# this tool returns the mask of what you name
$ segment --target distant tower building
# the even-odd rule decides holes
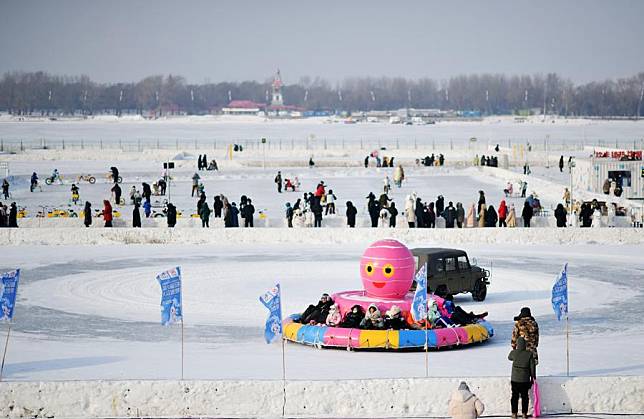
[[[283,106],[283,97],[281,92],[282,84],[280,70],[278,69],[273,81],[272,86],[272,96],[271,105],[276,106]]]

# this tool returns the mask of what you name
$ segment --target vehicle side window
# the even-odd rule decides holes
[[[437,273],[441,273],[445,271],[444,262],[445,261],[441,258],[437,258],[436,260],[435,258],[435,263],[436,271]]]
[[[459,256],[458,259],[458,269],[463,271],[467,271],[470,270],[470,266],[466,256]]]
[[[448,272],[456,271],[457,269],[457,262],[456,258],[452,257],[448,257],[450,258],[445,258],[445,270]]]

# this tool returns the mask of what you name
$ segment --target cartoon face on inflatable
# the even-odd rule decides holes
[[[413,281],[415,266],[415,260],[410,250],[397,240],[387,239],[375,242],[366,249],[360,261],[360,276],[367,295],[382,298],[402,298],[409,290]]]

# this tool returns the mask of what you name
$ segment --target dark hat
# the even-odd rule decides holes
[[[519,315],[515,317],[514,318],[515,321],[517,321],[523,318],[532,317],[531,314],[530,308],[528,307],[523,307],[521,310]]]

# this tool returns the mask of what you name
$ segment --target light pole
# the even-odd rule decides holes
[[[265,161],[266,163],[265,156],[265,152],[266,138],[262,138],[261,141],[263,148],[263,170],[265,170]]]

